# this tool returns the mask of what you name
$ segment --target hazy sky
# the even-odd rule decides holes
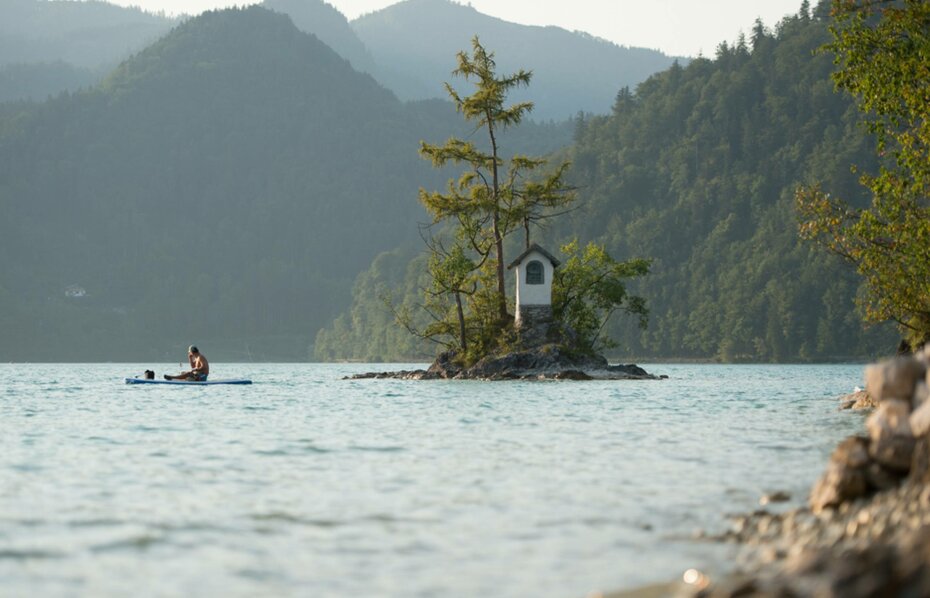
[[[480,12],[509,21],[533,25],[555,25],[570,30],[580,30],[622,45],[659,49],[668,54],[693,56],[701,52],[707,56],[713,56],[716,46],[722,41],[734,42],[741,30],[748,35],[755,19],[759,16],[767,26],[772,27],[785,15],[797,13],[802,0],[471,0],[470,4]],[[138,6],[151,11],[164,11],[170,14],[197,14],[211,8],[256,3],[250,0],[108,0],[114,4]],[[394,4],[398,0],[327,0],[350,19]]]

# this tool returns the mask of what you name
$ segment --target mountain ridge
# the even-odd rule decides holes
[[[322,0],[264,0],[260,5],[272,11],[288,15],[299,30],[313,34],[350,62],[354,69],[374,75],[376,70],[375,61],[368,50],[350,27],[348,19],[337,8]]]
[[[449,81],[457,52],[468,47],[474,34],[488,38],[483,41],[498,51],[505,69],[527,68],[535,71],[534,94],[536,106],[531,118],[543,120],[565,120],[581,112],[608,113],[612,96],[622,87],[635,85],[651,74],[669,66],[674,59],[653,50],[625,47],[590,35],[553,26],[520,25],[481,13],[471,7],[443,0],[407,0],[350,21],[335,8],[322,0],[263,0],[261,6],[290,17],[300,30],[314,35],[352,64],[353,68],[371,75],[405,101],[447,97],[442,83]],[[131,54],[142,50],[188,17],[173,18],[94,0],[87,2],[24,0],[10,0],[0,5],[0,80],[6,84],[0,100],[41,99],[51,95],[92,85]]]
[[[451,82],[456,52],[470,47],[471,37],[478,35],[485,46],[495,51],[501,73],[522,68],[535,72],[530,94],[516,93],[512,99],[520,101],[533,96],[536,105],[532,117],[546,119],[564,119],[581,112],[606,113],[615,94],[623,87],[633,87],[650,75],[671,65],[677,59],[653,50],[623,47],[606,40],[554,26],[520,25],[481,13],[472,7],[447,0],[405,0],[350,21],[352,28],[377,59],[393,66],[394,70],[417,76],[418,89],[395,89],[401,99],[445,97],[443,82]]]

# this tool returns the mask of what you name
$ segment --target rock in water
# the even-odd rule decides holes
[[[856,390],[856,391],[841,398],[841,405],[840,409],[851,409],[855,410],[872,409],[877,407],[878,402],[871,397],[865,390]]]

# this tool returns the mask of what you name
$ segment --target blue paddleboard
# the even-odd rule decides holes
[[[253,383],[248,379],[220,379],[203,381],[151,379],[137,378],[125,378],[125,384],[152,384],[175,385],[190,385],[194,386],[209,385],[248,385]]]

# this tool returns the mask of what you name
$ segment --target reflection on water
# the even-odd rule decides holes
[[[254,386],[197,388],[124,386],[121,379],[150,365],[0,365],[0,578],[9,595],[107,595],[137,593],[181,595],[580,596],[597,589],[620,589],[676,578],[689,569],[716,571],[728,562],[727,547],[690,540],[695,529],[722,530],[726,514],[756,509],[761,495],[781,489],[793,496],[787,507],[802,502],[835,442],[862,427],[860,416],[838,412],[835,397],[861,383],[861,366],[745,366],[655,365],[646,369],[671,376],[664,381],[499,383],[341,380],[346,374],[375,369],[370,365],[217,364],[230,377],[252,377]]]

